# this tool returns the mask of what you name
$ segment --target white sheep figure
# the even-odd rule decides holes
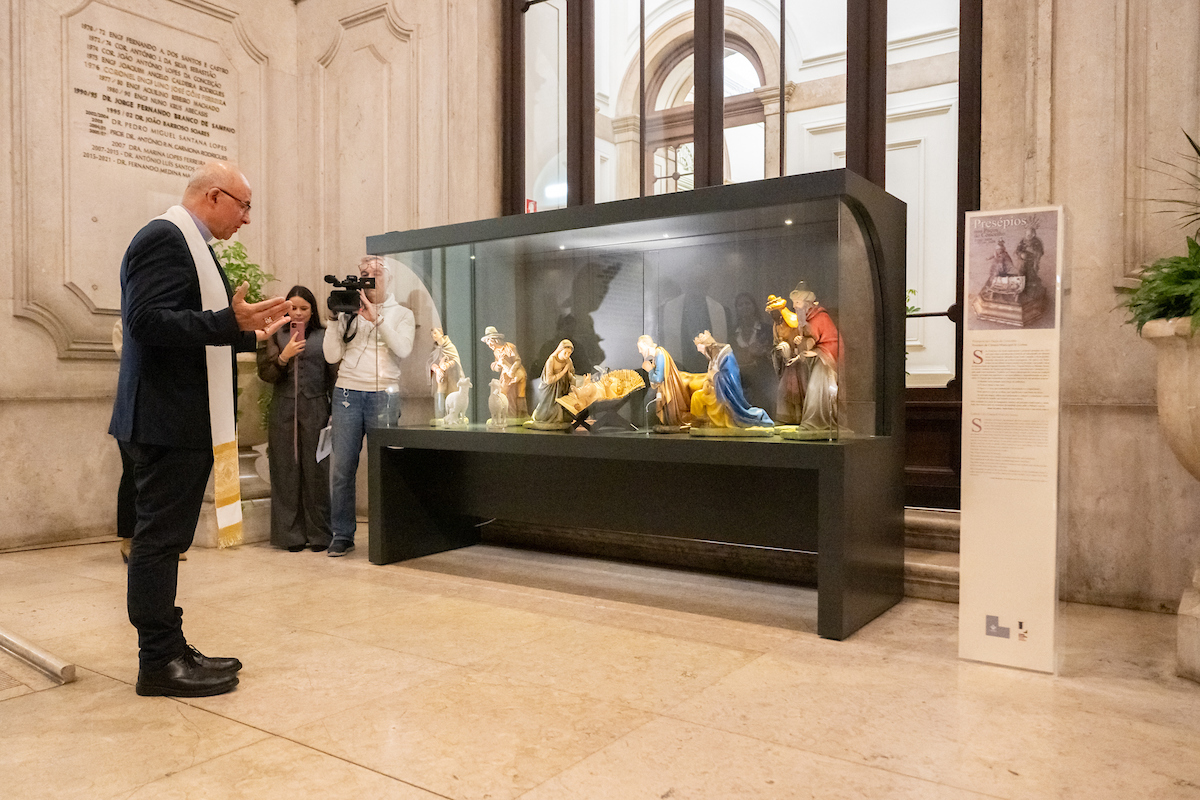
[[[490,380],[491,392],[488,401],[490,416],[488,424],[495,427],[503,427],[507,425],[508,397],[504,390],[500,378]]]
[[[472,384],[468,377],[464,376],[458,380],[458,389],[447,396],[445,402],[446,413],[443,419],[443,426],[467,424],[469,421],[465,413],[468,406],[469,396],[469,390]]]

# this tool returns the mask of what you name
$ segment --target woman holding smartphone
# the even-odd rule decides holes
[[[320,320],[315,297],[307,287],[296,285],[285,296],[292,302],[291,326],[280,330],[267,339],[257,355],[258,373],[263,381],[273,384],[268,439],[268,451],[272,492],[270,542],[295,553],[309,547],[315,552],[325,551],[332,538],[330,523],[329,460],[316,461],[316,451],[320,432],[329,422],[331,397],[338,366],[327,364],[323,354],[324,328]]]

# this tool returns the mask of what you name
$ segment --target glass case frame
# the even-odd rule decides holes
[[[417,274],[476,387],[486,386],[493,353],[480,341],[488,325],[507,326],[529,359],[531,384],[535,346],[519,340],[538,327],[544,337],[551,322],[532,323],[532,301],[553,273],[589,277],[597,253],[627,252],[641,279],[641,326],[663,319],[663,267],[645,254],[684,247],[732,250],[740,261],[733,275],[763,275],[785,296],[793,285],[780,285],[783,272],[769,264],[780,251],[760,244],[779,238],[779,226],[817,225],[808,234],[821,256],[805,263],[802,278],[829,301],[851,343],[847,380],[859,387],[845,399],[853,433],[826,441],[720,440],[654,433],[634,412],[629,430],[611,436],[530,431],[524,428],[433,428],[423,413],[406,411],[399,428],[375,428],[368,433],[372,563],[386,563],[477,543],[479,517],[717,542],[732,548],[770,549],[811,555],[818,592],[818,634],[843,639],[903,596],[903,441],[905,204],[851,171],[835,170],[773,180],[368,237],[367,251],[407,265]],[[471,397],[471,420],[486,419],[487,393],[476,388]],[[610,339],[635,339],[639,313],[627,311],[626,323]],[[620,368],[632,357],[624,345],[601,362]],[[596,295],[584,289],[581,305],[598,312]],[[422,359],[413,357],[405,368],[419,370]],[[633,288],[625,305],[638,302]]]

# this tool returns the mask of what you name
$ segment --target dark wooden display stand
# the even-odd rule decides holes
[[[903,594],[902,505],[894,473],[896,441],[887,438],[848,440],[835,443],[786,442],[777,438],[719,441],[648,434],[601,436],[512,430],[496,433],[477,425],[468,430],[434,430],[427,428],[375,429],[369,435],[371,562],[385,564],[477,544],[479,519],[499,518],[540,525],[575,526],[711,541],[741,546],[813,553],[817,558],[818,634],[824,638],[843,639],[896,603]]]
[[[532,252],[573,246],[575,233],[596,227],[631,225],[632,242],[646,238],[648,222],[692,215],[723,214],[722,224],[742,218],[753,228],[760,213],[773,220],[781,208],[838,199],[857,217],[871,270],[874,315],[874,394],[875,436],[850,437],[834,442],[794,442],[778,439],[707,439],[683,435],[559,433],[514,429],[493,431],[477,424],[461,431],[423,427],[375,429],[368,433],[370,488],[370,561],[380,565],[479,543],[479,522],[495,518],[528,525],[585,529],[716,543],[727,548],[810,555],[816,560],[819,636],[843,640],[903,597],[903,490],[904,282],[905,214],[903,204],[853,172],[834,171],[370,237],[367,252],[381,254],[429,251],[497,240],[528,242]],[[700,217],[691,217],[686,235],[705,233]],[[481,333],[471,327],[459,341],[474,342]],[[473,317],[477,310],[469,305],[457,318]],[[475,407],[472,418],[486,418],[486,409]]]

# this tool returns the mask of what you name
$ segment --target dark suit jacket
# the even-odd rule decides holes
[[[126,251],[121,267],[123,342],[118,388],[109,433],[120,441],[193,448],[211,448],[205,345],[229,345],[236,404],[236,351],[254,351],[256,343],[255,333],[239,331],[232,308],[214,312],[202,310],[200,287],[195,265],[181,230],[168,220],[153,220],[137,233]],[[228,281],[221,270],[227,295],[233,297]]]

